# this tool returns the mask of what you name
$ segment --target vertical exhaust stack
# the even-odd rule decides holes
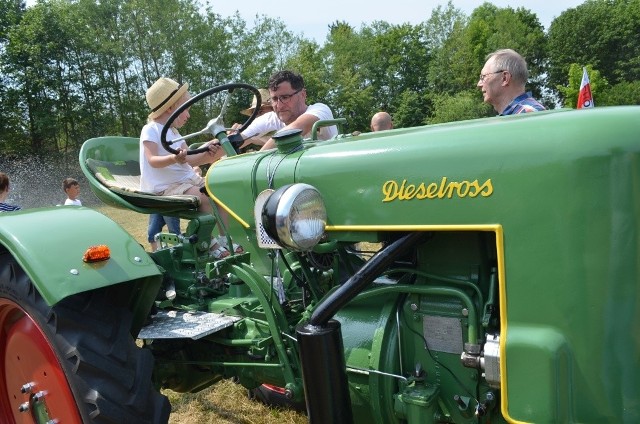
[[[307,409],[310,423],[315,424],[331,423],[336,424],[349,424],[353,423],[340,323],[332,318],[336,312],[371,284],[374,279],[399,256],[425,240],[425,233],[415,232],[406,234],[393,242],[373,257],[356,273],[346,282],[320,303],[313,313],[308,323],[298,326],[296,330],[300,353]]]
[[[297,327],[296,331],[300,354],[306,405],[310,424],[322,424],[326,423],[341,424],[353,424],[353,419],[347,377],[345,372],[346,366],[344,356],[344,350],[340,323],[335,320],[329,320],[326,324],[318,326],[307,323]]]

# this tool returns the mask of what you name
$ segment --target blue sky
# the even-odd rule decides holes
[[[225,17],[231,15],[237,11],[249,25],[253,24],[256,15],[265,15],[282,20],[290,30],[298,34],[303,33],[306,37],[315,39],[321,45],[327,37],[328,25],[338,20],[348,22],[357,29],[364,23],[369,24],[375,21],[385,21],[392,24],[400,24],[404,23],[417,24],[429,18],[433,9],[439,5],[446,6],[447,0],[392,0],[388,1],[374,0],[323,0],[312,2],[304,2],[300,0],[242,0],[238,2],[227,0],[200,0],[203,4],[207,3],[211,5],[215,12]],[[542,1],[520,0],[491,0],[488,2],[500,7],[524,7],[535,13],[543,26],[547,28],[553,19],[566,10],[582,4],[586,0],[546,0]],[[483,2],[471,0],[453,0],[453,5],[468,15]],[[26,0],[27,6],[34,4],[36,0]]]
[[[346,21],[357,29],[364,23],[370,24],[375,21],[385,21],[392,24],[400,24],[404,23],[417,24],[429,18],[433,9],[439,5],[446,6],[447,0],[392,0],[388,1],[374,0],[324,0],[304,3],[299,0],[244,0],[237,2],[226,0],[208,0],[214,11],[223,16],[232,15],[237,10],[248,24],[252,24],[257,14],[281,19],[294,33],[303,33],[306,37],[315,39],[320,45],[326,38],[328,25],[336,21]],[[553,19],[566,10],[582,4],[586,0],[546,0],[542,1],[520,0],[492,0],[488,2],[500,7],[524,7],[535,13],[543,26],[547,28]],[[453,5],[468,15],[484,2],[468,0],[453,0]],[[204,4],[207,0],[201,0]]]

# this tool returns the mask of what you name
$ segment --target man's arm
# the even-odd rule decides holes
[[[318,103],[308,107],[306,112],[301,115],[294,121],[283,128],[283,130],[290,129],[301,129],[303,137],[304,137],[311,133],[314,123],[321,119],[332,119],[332,114],[330,110],[326,105]],[[275,147],[275,142],[271,137],[260,150],[267,150]]]
[[[307,134],[311,132],[312,127],[315,122],[319,120],[317,116],[305,113],[300,116],[293,122],[290,124],[285,126],[282,130],[293,129],[301,129],[303,134]],[[266,150],[271,149],[275,147],[275,141],[271,137],[264,145],[260,150]]]

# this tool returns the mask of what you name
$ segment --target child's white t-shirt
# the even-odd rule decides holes
[[[82,204],[80,200],[78,199],[71,199],[67,198],[65,201],[64,205],[82,206]]]
[[[140,139],[140,162],[141,180],[140,190],[145,192],[154,193],[162,193],[172,184],[187,181],[195,175],[193,168],[187,163],[182,164],[176,163],[160,168],[153,168],[148,162],[144,154],[144,141],[149,141],[158,144],[157,155],[161,156],[172,155],[162,145],[160,141],[160,135],[164,125],[156,122],[149,122],[142,129]],[[181,135],[174,129],[169,129],[166,137],[172,148],[177,150],[180,148],[187,148],[185,141],[171,142]]]

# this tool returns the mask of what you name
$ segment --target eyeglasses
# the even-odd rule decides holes
[[[492,72],[485,74],[480,74],[479,79],[479,81],[484,82],[487,76],[494,74],[502,73],[503,72],[507,72],[504,70],[500,70],[498,71]]]
[[[302,89],[303,88],[299,89],[293,93],[288,95],[272,96],[270,100],[271,104],[275,105],[279,102],[283,104],[288,103],[292,97],[298,93],[302,90]]]

